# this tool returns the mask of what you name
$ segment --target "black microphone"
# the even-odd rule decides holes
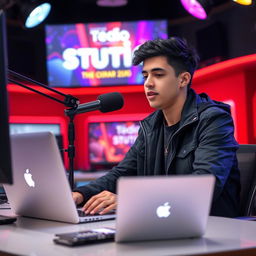
[[[79,104],[76,110],[75,111],[76,114],[88,112],[96,110],[99,110],[104,113],[113,111],[121,109],[123,106],[124,102],[122,94],[121,94],[117,92],[111,92],[113,93],[109,93],[103,94],[99,96],[98,97],[96,101],[89,102],[87,103]]]

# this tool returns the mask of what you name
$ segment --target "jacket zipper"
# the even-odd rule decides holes
[[[192,121],[184,125],[177,130],[172,136],[165,147],[164,148],[164,154],[168,154],[169,150],[169,146],[173,140],[174,135],[175,136],[183,130],[183,129],[192,124],[198,120],[199,119],[195,116],[192,120]],[[146,132],[146,128],[144,126],[143,122],[140,121],[140,124],[143,132],[145,144],[145,150],[144,167],[144,175],[146,175],[147,157],[147,145]],[[174,150],[172,154],[170,163],[167,169],[168,170],[171,163],[173,159],[176,152],[176,151],[175,147]],[[167,173],[166,174],[167,176]]]
[[[147,145],[146,134],[146,130],[143,123],[140,121],[140,123],[144,137],[145,145],[145,150],[144,165],[144,176],[146,176],[146,171],[147,167],[146,169],[147,163]]]
[[[169,146],[173,141],[173,137],[178,135],[177,134],[179,133],[184,129],[192,124],[198,120],[198,118],[194,117],[191,122],[188,123],[179,128],[172,136],[168,142],[164,149],[164,153],[167,155],[169,151]],[[173,147],[172,145],[173,151],[173,152],[171,156],[171,160],[169,166],[168,164],[167,170],[168,170],[171,164],[173,159],[176,152],[176,147]],[[167,176],[167,173],[166,174]]]

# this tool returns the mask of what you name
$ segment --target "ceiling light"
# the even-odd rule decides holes
[[[188,12],[195,17],[199,19],[206,19],[210,10],[212,5],[210,0],[181,0],[181,2],[183,6],[186,10]]]
[[[32,28],[38,25],[44,21],[50,12],[51,8],[51,4],[47,2],[39,1],[26,0],[25,2],[24,0],[19,3],[20,13],[23,24],[26,28]]]
[[[242,5],[251,5],[252,4],[252,0],[232,0],[235,2]]]

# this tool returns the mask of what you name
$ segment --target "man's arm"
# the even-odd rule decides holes
[[[116,209],[117,205],[117,195],[108,191],[104,191],[90,198],[84,205],[82,209],[86,214],[94,214],[96,213],[103,214],[107,213],[112,210]],[[84,196],[81,193],[77,192],[73,192],[72,195],[74,200],[77,205],[81,204],[84,200]]]
[[[73,192],[72,194],[75,204],[77,205],[81,204],[84,200],[84,198],[82,194],[78,192]]]
[[[193,164],[194,173],[199,174],[212,173],[216,178],[216,183],[214,196],[214,200],[219,197],[228,178],[231,170],[235,162],[236,154],[236,150],[238,149],[238,145],[234,137],[234,129],[233,122],[232,118],[230,114],[224,111],[215,108],[213,109],[208,109],[201,120],[201,124],[199,132],[199,144],[195,152],[195,160]]]
[[[105,209],[99,212],[103,214],[111,210],[116,208],[116,186],[118,178],[122,176],[133,176],[137,175],[137,155],[138,145],[142,143],[138,142],[141,140],[142,133],[139,131],[139,135],[134,144],[127,153],[124,159],[115,167],[111,170],[105,175],[95,180],[90,182],[88,185],[76,188],[73,193],[73,197],[75,201],[80,204],[84,204],[83,210],[86,212],[90,212],[94,213],[99,211],[101,209]]]

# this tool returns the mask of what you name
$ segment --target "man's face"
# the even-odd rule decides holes
[[[152,57],[145,60],[143,64],[143,69],[142,74],[144,78],[144,87],[145,93],[151,107],[158,109],[167,110],[172,108],[177,102],[181,95],[181,90],[185,91],[184,90],[184,83],[183,74],[189,73],[187,72],[182,73],[177,77],[173,68],[168,63],[166,57],[162,56],[155,56],[157,57]]]

